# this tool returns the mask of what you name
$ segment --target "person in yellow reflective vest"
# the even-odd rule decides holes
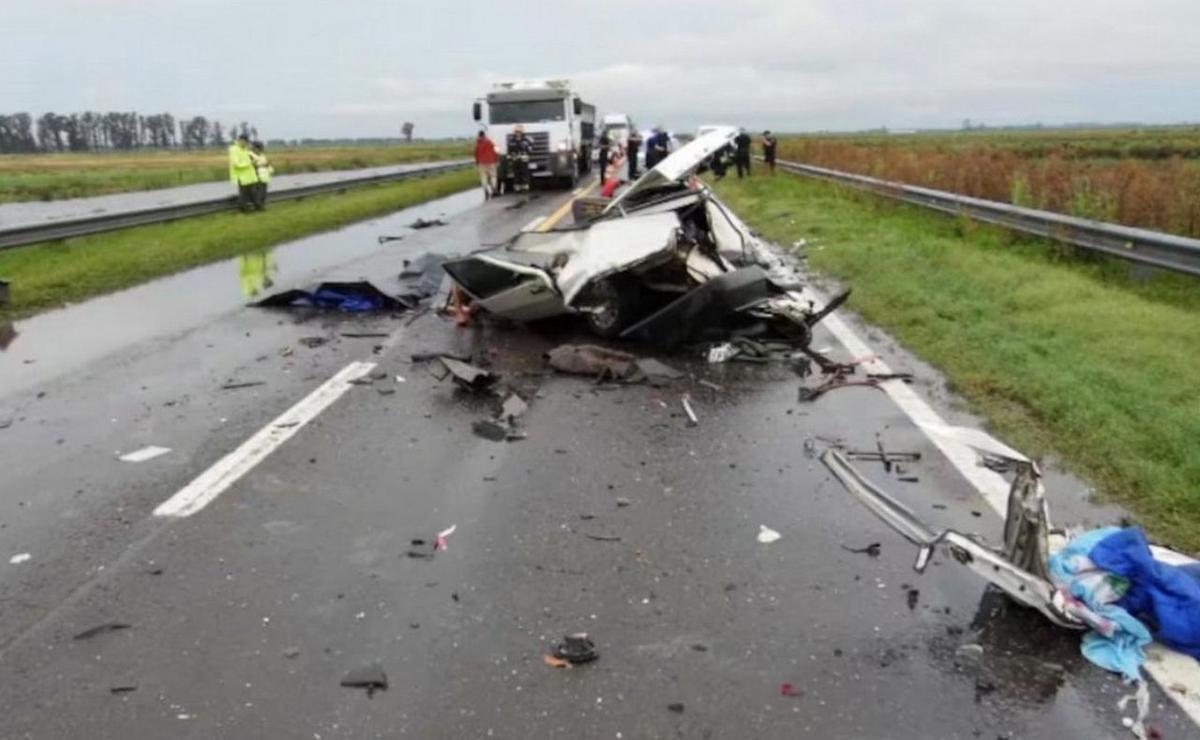
[[[251,145],[251,157],[254,163],[258,180],[254,187],[254,206],[256,210],[262,211],[265,207],[268,185],[275,170],[266,155],[264,146],[261,141],[254,141]]]
[[[258,182],[258,175],[251,154],[248,137],[240,134],[228,150],[230,175],[231,182],[238,188],[238,206],[244,212],[248,212],[253,206],[254,187]]]

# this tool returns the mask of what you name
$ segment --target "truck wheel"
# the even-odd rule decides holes
[[[586,314],[588,326],[593,333],[602,338],[615,338],[627,327],[640,318],[643,303],[641,285],[629,276],[617,275],[597,281],[590,289],[587,304],[596,309]]]

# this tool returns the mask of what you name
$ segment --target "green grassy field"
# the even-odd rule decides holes
[[[0,312],[0,319],[12,319],[140,283],[150,279],[252,251],[389,212],[477,186],[476,173],[466,170],[419,179],[353,189],[346,192],[272,204],[265,212],[250,214],[230,212],[79,238],[0,251],[0,276],[12,282],[11,304]]]
[[[225,180],[228,176],[226,153],[222,150],[193,150],[15,155],[0,155],[0,202],[52,200],[171,187],[201,182]],[[301,147],[267,151],[278,175],[376,166],[467,157],[470,152],[468,142],[426,143],[387,146]]]
[[[1200,388],[1192,380],[1200,363],[1200,291],[1194,279],[1171,275],[1136,280],[1125,263],[1071,256],[1064,247],[889,202],[836,186],[782,174],[717,184],[721,196],[770,239],[786,245],[807,238],[810,265],[815,271],[839,277],[854,289],[849,308],[888,331],[918,355],[943,370],[952,387],[984,415],[997,433],[1031,455],[1055,454],[1104,495],[1128,506],[1152,533],[1179,547],[1200,550]]]

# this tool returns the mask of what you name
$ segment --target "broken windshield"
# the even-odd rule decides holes
[[[557,121],[565,121],[565,102],[564,99],[542,100],[490,103],[490,123],[495,124],[506,124]]]

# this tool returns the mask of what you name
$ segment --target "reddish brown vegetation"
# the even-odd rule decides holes
[[[793,161],[1026,206],[1200,238],[1200,164],[1183,159],[1098,161],[1065,157],[1057,153],[1041,158],[1030,158],[1017,150],[984,145],[946,150],[926,145],[866,146],[854,142],[803,138],[781,141],[780,158]]]

